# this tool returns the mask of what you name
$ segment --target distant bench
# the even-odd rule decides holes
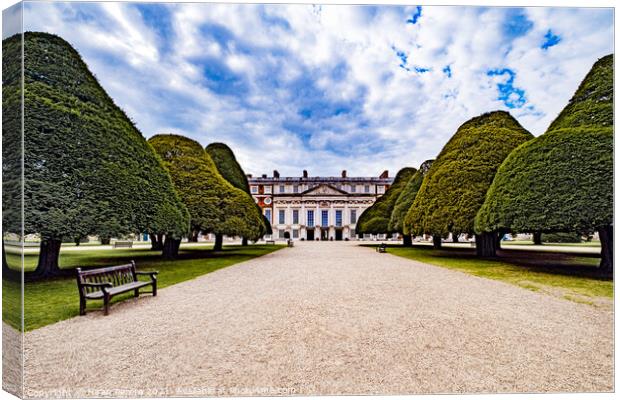
[[[133,244],[133,241],[115,241],[113,245],[113,248],[117,248],[122,247],[132,248]]]
[[[266,244],[271,244],[275,245],[275,240],[266,240]]]
[[[377,252],[382,253],[386,253],[387,245],[385,243],[381,243],[376,249]]]
[[[138,297],[140,293],[139,289],[146,286],[152,286],[152,292],[142,292],[145,293],[152,293],[155,297],[157,294],[157,271],[149,272],[136,271],[135,263],[132,260],[130,264],[94,269],[84,270],[77,268],[77,282],[80,299],[80,315],[85,315],[86,311],[86,300],[103,300],[104,304],[104,315],[108,315],[110,302],[112,297],[119,294],[134,291],[134,297]],[[150,275],[150,281],[139,281],[137,277],[141,275]]]

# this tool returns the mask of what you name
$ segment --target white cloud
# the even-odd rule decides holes
[[[531,7],[523,12],[532,27],[520,36],[506,37],[505,27],[510,8],[426,7],[415,25],[407,24],[416,7],[307,6],[303,5],[175,4],[158,10],[171,26],[165,33],[150,24],[136,7],[128,3],[75,4],[29,3],[25,15],[26,29],[57,33],[75,46],[115,101],[125,110],[147,137],[160,132],[176,132],[195,138],[205,145],[216,140],[230,144],[247,172],[258,174],[277,169],[284,174],[300,174],[303,168],[314,174],[336,175],[344,168],[352,175],[375,175],[388,168],[394,173],[403,166],[418,166],[423,160],[434,158],[457,128],[469,118],[494,109],[508,109],[504,101],[498,99],[497,83],[507,83],[509,75],[487,76],[488,70],[507,68],[514,72],[513,87],[524,91],[525,105],[511,111],[532,134],[541,134],[565,104],[596,59],[613,51],[613,15],[610,10]],[[540,47],[548,30],[562,38],[558,44],[545,50]],[[406,71],[396,51],[406,54]],[[508,101],[519,102],[518,93],[508,94]],[[428,68],[428,72],[416,72],[416,68]],[[451,78],[443,69],[450,65]],[[84,13],[98,18],[83,18]]]

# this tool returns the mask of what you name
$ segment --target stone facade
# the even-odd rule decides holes
[[[344,170],[340,177],[309,177],[306,171],[299,177],[281,177],[275,170],[272,177],[254,177],[248,175],[251,193],[271,223],[273,231],[272,239],[315,240],[355,240],[355,228],[357,220],[363,211],[374,203],[388,188],[394,182],[386,170],[378,177],[348,177]]]

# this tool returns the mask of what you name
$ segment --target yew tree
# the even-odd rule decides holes
[[[26,32],[24,36],[23,48],[24,56],[23,174],[24,234],[40,234],[41,241],[38,265],[31,277],[46,277],[60,274],[59,254],[62,241],[90,235],[119,235],[142,232],[154,232],[180,238],[188,230],[188,213],[175,191],[169,175],[162,165],[159,158],[132,122],[107,94],[92,74],[75,49],[60,37],[45,33]],[[3,40],[3,58],[8,74],[3,76],[4,110],[11,113],[19,99],[16,94],[21,83],[14,72],[20,65],[6,65],[19,61],[22,49],[21,34]],[[6,137],[20,139],[19,121],[9,118],[2,132]],[[6,186],[8,198],[20,198],[15,186]],[[7,227],[15,232],[15,220]]]
[[[379,197],[375,203],[361,214],[356,225],[356,232],[359,234],[366,234],[403,233],[398,230],[390,229],[389,224],[393,209],[402,191],[416,172],[416,168],[405,167],[398,172],[392,184],[381,197]]]
[[[188,209],[191,217],[190,222],[192,229],[215,234],[216,236],[215,250],[222,250],[222,235],[250,237],[255,237],[260,234],[262,220],[256,211],[256,206],[253,200],[243,191],[235,187],[222,177],[212,159],[198,142],[182,136],[170,134],[160,134],[148,139],[163,161],[170,174],[181,199]]]
[[[568,104],[551,124],[545,133],[513,151],[500,167],[476,220],[476,229],[482,232],[488,232],[504,229],[516,232],[562,232],[588,234],[598,230],[602,248],[600,266],[611,273],[613,267],[613,55],[608,55],[597,61],[583,80]]]
[[[249,184],[245,173],[236,158],[232,150],[225,143],[211,143],[206,147],[206,151],[209,155],[215,164],[219,173],[230,183],[235,187],[245,192],[252,200]],[[248,239],[255,241],[267,234],[271,232],[270,224],[266,217],[263,215],[262,210],[258,204],[256,204],[256,211],[262,222],[259,227],[258,235],[253,237],[243,237],[242,244],[247,245]]]
[[[388,230],[395,232],[401,232],[403,235],[405,245],[411,245],[411,236],[404,228],[404,219],[416,196],[425,175],[432,164],[433,160],[428,160],[424,162],[407,183],[402,190],[395,203],[388,225]]]
[[[474,234],[474,219],[484,201],[486,193],[492,182],[498,168],[511,151],[533,137],[508,112],[495,111],[470,119],[459,127],[457,131],[444,147],[426,175],[412,205],[405,218],[405,231],[416,235],[425,234],[433,234],[435,247],[439,247],[441,242],[436,237],[445,237],[450,233],[454,234]],[[493,256],[499,241],[497,232],[493,231],[476,237],[477,251],[480,256]]]

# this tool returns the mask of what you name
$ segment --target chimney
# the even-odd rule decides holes
[[[307,170],[303,170],[303,178],[308,178],[308,174]]]
[[[247,178],[252,178],[253,177],[252,174],[246,174]]]
[[[342,178],[346,178],[347,176],[347,171],[345,170],[343,170],[341,174],[341,175]]]
[[[389,177],[389,173],[388,170],[384,170],[382,174],[378,177],[381,179],[385,179]]]
[[[262,178],[267,178],[267,174],[262,174]]]
[[[279,172],[276,170],[274,170],[273,173],[273,177],[275,178],[279,178],[280,176]]]

